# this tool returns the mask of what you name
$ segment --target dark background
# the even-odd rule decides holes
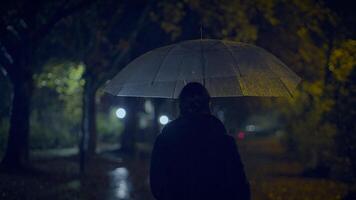
[[[354,6],[351,1],[292,0],[288,1],[238,0],[131,1],[63,0],[56,1],[34,0],[13,0],[0,2],[0,158],[0,199],[151,199],[147,176],[150,154],[153,142],[162,127],[158,122],[161,114],[173,119],[178,115],[177,104],[175,100],[114,97],[103,92],[103,86],[128,63],[138,56],[152,49],[184,40],[199,39],[202,31],[203,38],[220,39],[252,43],[266,49],[278,57],[303,79],[295,98],[291,99],[246,97],[214,99],[212,106],[213,114],[221,118],[228,130],[236,139],[251,183],[253,199],[355,199],[356,165],[355,105],[355,78],[356,51]],[[118,119],[114,113],[120,107],[126,109],[127,115],[124,119]]]

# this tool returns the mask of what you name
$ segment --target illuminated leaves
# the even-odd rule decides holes
[[[338,81],[344,81],[347,79],[351,72],[356,66],[356,40],[348,40],[341,43],[340,47],[336,48],[332,53],[329,68],[333,73],[335,77]]]
[[[50,67],[42,73],[34,76],[37,87],[40,88],[46,87],[54,90],[58,93],[60,98],[65,98],[66,95],[77,95],[81,93],[81,88],[84,84],[84,80],[81,78],[84,71],[84,67],[82,64],[68,63],[60,63]]]
[[[279,0],[267,0],[269,1],[263,0],[256,0],[255,6],[256,6],[258,10],[260,10],[265,19],[267,19],[271,25],[275,26],[279,24],[281,20],[277,17],[275,12],[276,8],[281,1]]]

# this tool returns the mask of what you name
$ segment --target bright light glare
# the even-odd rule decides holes
[[[256,131],[256,126],[254,125],[248,125],[247,127],[246,125],[246,130],[250,132],[252,132]]]
[[[165,125],[169,122],[169,118],[165,115],[161,115],[163,116],[160,116],[159,120],[160,124]]]
[[[110,173],[110,175],[112,182],[113,188],[115,191],[116,197],[119,199],[128,199],[129,197],[130,191],[130,187],[128,183],[128,180],[129,172],[126,168],[122,167],[121,167],[114,170]]]
[[[125,118],[126,114],[126,113],[125,109],[121,108],[118,108],[116,111],[116,116],[121,119]]]

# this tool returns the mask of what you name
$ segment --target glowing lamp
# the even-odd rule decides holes
[[[117,117],[118,118],[122,119],[125,118],[126,114],[126,110],[122,108],[118,108],[115,113]]]
[[[160,116],[159,120],[160,124],[165,125],[169,122],[169,120],[168,116],[164,115],[163,115],[161,116]]]

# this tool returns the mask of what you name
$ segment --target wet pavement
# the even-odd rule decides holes
[[[50,159],[37,159],[32,162],[37,171],[25,174],[8,174],[0,173],[0,199],[34,199],[38,200],[45,199],[59,200],[76,199],[97,200],[95,199],[114,200],[153,200],[148,181],[149,167],[149,156],[141,156],[125,157],[114,152],[101,154],[94,158],[86,170],[86,174],[82,175],[78,174],[78,161],[77,157],[57,157]],[[317,199],[330,200],[341,199],[346,194],[347,186],[343,183],[330,179],[307,178],[302,176],[303,167],[293,157],[286,155],[285,151],[275,139],[263,139],[240,142],[239,147],[240,151],[251,186],[253,200],[270,199]]]
[[[132,183],[131,183],[128,169],[124,167],[119,167],[109,173],[110,181],[110,188],[108,200],[130,200],[131,198],[130,194],[132,190]]]

